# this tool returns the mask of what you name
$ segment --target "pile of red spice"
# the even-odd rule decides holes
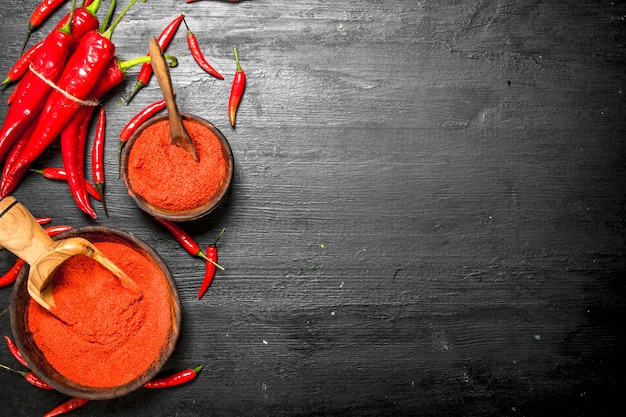
[[[97,242],[93,244],[136,282],[142,291],[142,295],[137,295],[124,288],[114,275],[95,261],[83,255],[77,255],[65,261],[55,274],[53,294],[55,305],[52,311],[62,319],[57,318],[34,301],[30,301],[28,309],[28,327],[35,343],[52,366],[68,379],[85,386],[101,388],[115,387],[129,382],[147,370],[168,342],[171,318],[165,277],[157,265],[129,246],[121,243]]]
[[[184,120],[183,122],[196,147],[199,161],[195,161],[187,151],[170,143],[169,121],[166,119],[153,124],[145,129],[136,139],[128,156],[128,180],[134,192],[151,204],[169,210],[186,210],[196,208],[214,197],[226,180],[226,164],[220,140],[215,133],[200,123],[192,120]]]

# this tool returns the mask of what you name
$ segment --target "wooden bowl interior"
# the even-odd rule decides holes
[[[198,219],[210,213],[222,203],[226,197],[231,185],[234,169],[234,162],[232,150],[227,140],[220,130],[213,124],[197,116],[184,113],[181,115],[184,120],[192,120],[201,124],[210,130],[219,138],[224,159],[226,166],[226,180],[222,185],[221,189],[211,199],[196,207],[185,210],[171,210],[154,205],[135,193],[128,178],[128,158],[135,141],[147,127],[159,122],[168,118],[167,114],[153,117],[140,126],[129,139],[122,152],[121,161],[121,174],[125,185],[129,194],[140,209],[153,216],[162,218],[173,221],[189,221]]]
[[[134,236],[125,232],[110,228],[98,226],[90,226],[70,230],[54,238],[61,239],[79,236],[85,238],[93,243],[100,242],[112,242],[125,244],[133,248],[157,265],[163,274],[168,293],[168,298],[167,302],[171,311],[170,331],[167,344],[163,346],[158,356],[147,370],[126,384],[111,388],[101,388],[84,386],[68,379],[56,371],[49,363],[33,341],[28,330],[28,305],[31,300],[27,290],[28,270],[28,265],[23,268],[16,281],[13,291],[11,305],[11,327],[16,345],[33,371],[45,381],[59,391],[71,396],[84,398],[92,400],[111,399],[125,395],[139,388],[157,375],[173,352],[179,336],[181,321],[181,312],[180,301],[175,282],[167,266],[160,256],[146,244]]]

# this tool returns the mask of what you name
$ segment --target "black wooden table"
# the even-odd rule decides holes
[[[330,1],[218,1],[150,0],[135,6],[112,35],[120,58],[129,59],[147,53],[149,39],[182,12],[212,64],[226,76],[224,82],[208,76],[193,61],[186,47],[184,25],[166,50],[180,60],[172,74],[180,108],[212,120],[229,139],[235,157],[235,182],[227,202],[206,219],[183,225],[204,248],[225,228],[218,247],[223,268],[202,300],[195,297],[204,273],[204,262],[187,254],[161,226],[134,205],[117,175],[117,136],[124,125],[138,110],[161,97],[155,79],[126,106],[119,103],[136,81],[137,69],[128,70],[128,80],[104,102],[108,117],[106,154],[108,219],[94,202],[99,218],[93,222],[78,210],[65,184],[29,174],[14,194],[37,216],[52,216],[54,224],[111,226],[131,232],[158,250],[175,275],[183,305],[183,326],[180,341],[164,371],[169,372],[205,363],[201,376],[185,386],[159,391],[141,389],[123,398],[87,404],[74,415],[133,416],[292,416],[432,415],[467,416],[605,415],[623,392],[625,333],[626,212],[625,173],[626,6],[621,2],[597,1]],[[32,388],[16,374],[0,371],[0,415],[41,415],[64,400],[66,395]],[[0,2],[0,61],[4,72],[18,56],[29,16],[37,0]],[[234,70],[233,44],[249,79],[235,129],[228,124],[226,107]],[[30,44],[43,38],[58,18],[69,10],[69,3],[30,38]],[[59,150],[53,146],[38,162],[39,167],[60,165]],[[11,287],[0,289],[0,311],[9,307]],[[9,313],[0,315],[0,334],[10,336]],[[0,348],[0,364],[19,367],[5,348]],[[0,269],[7,270],[15,258],[5,251],[0,254]],[[10,86],[1,93],[0,114],[5,115]],[[102,1],[102,16],[111,2]]]

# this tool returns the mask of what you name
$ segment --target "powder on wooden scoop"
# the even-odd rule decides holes
[[[95,242],[95,246],[100,250],[138,284],[143,294],[137,295],[126,289],[112,273],[95,261],[83,255],[72,256],[55,272],[53,284],[54,312],[60,320],[31,299],[29,303],[27,323],[34,342],[52,366],[65,377],[84,386],[104,388],[122,385],[132,380],[148,369],[168,340],[171,319],[166,282],[162,272],[157,266],[141,254],[125,244],[108,242]]]

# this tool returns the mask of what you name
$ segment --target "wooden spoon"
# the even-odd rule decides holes
[[[169,68],[167,64],[162,50],[155,37],[150,38],[150,48],[151,64],[166,102],[170,125],[170,134],[171,144],[181,147],[190,153],[195,161],[198,162],[198,155],[194,143],[185,128],[175,100]]]
[[[52,278],[56,269],[66,260],[73,256],[81,254],[89,257],[101,264],[115,275],[123,286],[139,296],[141,292],[137,284],[87,240],[79,237],[53,241],[28,210],[13,197],[10,196],[0,200],[0,244],[30,265],[27,289],[32,298],[43,307],[50,311],[51,307],[55,307],[52,291]]]

